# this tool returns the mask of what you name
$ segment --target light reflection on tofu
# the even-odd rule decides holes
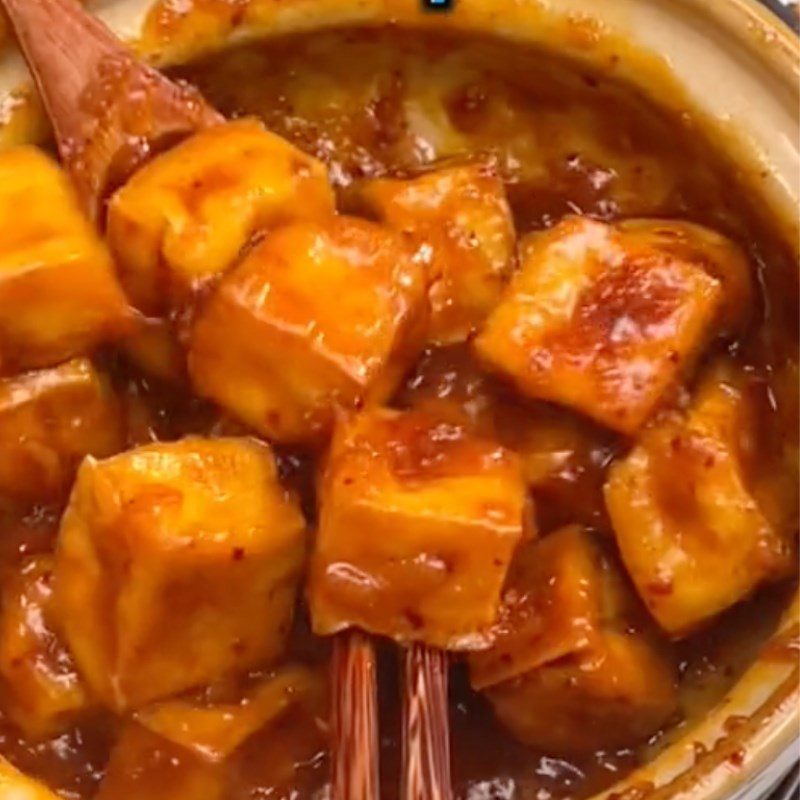
[[[321,442],[328,436],[336,407],[352,408],[363,402],[386,401],[423,347],[427,309],[423,269],[414,263],[399,236],[376,224],[341,216],[324,223],[298,223],[275,231],[254,249],[222,281],[199,313],[192,333],[188,366],[194,387],[264,435],[281,442]]]
[[[431,285],[429,290],[432,311],[430,338],[435,342],[446,343],[465,339],[496,305],[513,267],[515,238],[514,226],[502,181],[486,166],[466,165],[432,171],[410,180],[376,179],[362,182],[354,188],[355,207],[409,235],[418,247],[418,255],[427,267]]]
[[[604,617],[611,613],[604,598],[608,591],[610,567],[604,562],[601,551],[590,535],[576,524],[559,530],[537,541],[526,543],[516,552],[505,587],[501,612],[493,631],[493,643],[491,649],[470,655],[470,674],[472,687],[479,690],[520,675],[548,663],[586,650],[598,632]]]
[[[402,642],[420,641],[439,648],[474,650],[489,646],[489,630],[499,610],[500,594],[513,552],[522,538],[526,514],[526,490],[518,458],[492,441],[467,434],[463,429],[418,413],[372,409],[338,426],[319,488],[320,522],[310,569],[308,595],[314,632],[326,636],[352,625]]]
[[[756,306],[753,281],[753,273],[745,253],[733,242],[715,231],[699,225],[683,221],[648,219],[631,219],[618,223],[619,230],[645,246],[651,246],[672,257],[699,266],[720,283],[722,295],[717,318],[719,336],[729,336],[741,332],[752,317]]]
[[[128,331],[133,316],[116,278],[112,261],[104,245],[82,214],[66,175],[42,152],[32,147],[19,147],[0,153],[0,219],[7,221],[0,232],[0,374],[7,375],[28,369],[54,365],[73,356],[89,352],[101,343],[117,339]]]
[[[186,301],[196,287],[231,267],[245,243],[256,232],[296,218],[315,219],[334,213],[334,199],[324,165],[265,129],[258,121],[245,119],[224,124],[200,132],[145,165],[110,199],[106,234],[124,286],[134,304],[148,315],[159,315]]]
[[[29,739],[36,740],[51,737],[71,726],[77,716],[92,705],[69,653],[54,629],[52,617],[53,578],[53,559],[48,554],[26,558],[17,572],[4,576],[0,617],[0,675],[3,681],[4,711],[22,730]]]
[[[670,721],[677,708],[676,675],[669,658],[642,634],[607,631],[587,651],[542,667],[488,689],[486,695],[497,717],[520,741],[550,754],[561,756],[588,754],[600,749],[608,751],[641,743]]]
[[[306,544],[305,525],[297,504],[278,483],[276,465],[270,449],[252,439],[191,439],[143,446],[103,461],[87,458],[81,467],[59,533],[55,570],[57,606],[66,638],[87,683],[104,704],[119,711],[220,679],[229,672],[268,664],[282,655],[292,619]]]
[[[672,636],[683,636],[748,595],[766,579],[783,576],[792,567],[792,544],[776,532],[750,490],[751,459],[748,452],[757,433],[743,373],[724,361],[713,366],[701,382],[687,414],[671,413],[646,430],[631,453],[611,467],[605,490],[606,501],[622,557],[639,594],[659,624]]]
[[[61,500],[68,491],[79,463],[86,454],[104,458],[124,448],[124,432],[118,400],[105,379],[87,359],[75,359],[57,367],[28,373],[12,378],[0,380],[0,493],[10,500],[24,502]]]
[[[474,343],[479,357],[491,368],[509,377],[525,395],[567,405],[622,433],[635,433],[702,350],[723,298],[720,283],[695,264],[638,241],[636,236],[585,218],[572,217],[548,231],[534,234],[522,246],[522,267]]]
[[[135,722],[129,722],[124,726],[113,750],[95,800],[222,800],[225,796],[225,774],[221,766],[205,761],[195,754],[153,733]]]

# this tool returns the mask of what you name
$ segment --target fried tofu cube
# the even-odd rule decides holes
[[[88,458],[82,463],[59,533],[56,558],[56,597],[64,632],[84,678],[104,704],[121,712],[193,687],[214,682],[230,672],[268,664],[282,654],[291,623],[306,544],[304,520],[296,502],[279,485],[275,460],[268,446],[249,439],[191,439],[143,446],[103,461]]]
[[[513,222],[502,181],[486,166],[466,165],[432,171],[410,180],[378,179],[364,181],[355,187],[355,207],[409,235],[417,245],[420,258],[427,264],[430,278],[431,325],[430,336],[434,342],[447,343],[464,340],[497,304],[514,265],[515,235]]]
[[[677,710],[676,674],[673,665],[660,647],[641,634],[607,631],[587,650],[544,666],[490,688],[486,695],[497,717],[520,741],[552,755],[561,756],[588,754],[600,749],[608,751],[641,743],[667,723]]]
[[[518,458],[495,443],[469,434],[463,429],[420,413],[372,409],[338,425],[319,487],[319,526],[310,569],[308,596],[314,632],[325,636],[353,626],[403,642],[420,641],[432,646],[455,650],[483,649],[490,644],[489,630],[499,611],[501,589],[515,549],[522,538],[526,512],[526,489]]]
[[[136,720],[147,729],[211,762],[223,762],[244,742],[258,731],[274,724],[296,704],[308,702],[313,706],[315,699],[324,695],[323,678],[306,667],[295,665],[286,667],[239,692],[235,698],[217,702],[205,696],[200,700],[184,699],[166,700],[144,708],[135,714]]]
[[[494,643],[490,649],[469,655],[471,685],[478,690],[514,678],[540,666],[587,649],[609,611],[604,597],[608,591],[610,569],[593,537],[579,526],[573,525],[561,529],[539,540],[527,543],[520,547],[513,561],[504,592],[500,616],[493,630]]]
[[[112,751],[96,800],[190,800],[223,800],[225,783],[224,769],[220,766],[204,760],[197,755],[159,736],[133,721],[125,725]]]
[[[741,248],[729,239],[713,230],[699,225],[683,221],[648,219],[629,219],[618,224],[618,228],[626,236],[635,237],[642,245],[654,247],[661,252],[686,262],[695,264],[719,281],[722,293],[717,318],[717,329],[722,336],[729,336],[742,330],[751,318],[756,305],[754,296],[753,273],[747,258]]]
[[[274,231],[223,279],[199,313],[192,332],[189,355],[189,374],[198,393],[212,399],[260,433],[284,443],[314,443],[324,440],[331,430],[335,407],[352,408],[363,402],[378,403],[388,399],[423,347],[427,314],[424,272],[412,259],[398,235],[373,223],[339,216],[322,223],[297,223]]]
[[[642,599],[662,628],[674,637],[684,636],[751,593],[759,584],[773,576],[783,575],[792,557],[789,542],[777,534],[749,490],[748,439],[754,435],[754,420],[750,414],[740,372],[727,362],[715,365],[702,381],[687,414],[669,414],[645,432],[629,455],[611,467],[605,489],[606,501],[623,561]]]
[[[0,374],[9,375],[23,370],[54,365],[73,356],[86,353],[101,343],[118,338],[128,330],[132,317],[123,292],[116,279],[112,262],[104,245],[80,210],[77,199],[65,174],[43,153],[32,147],[19,147],[0,154],[0,220],[5,220],[0,235]]]
[[[243,246],[255,232],[295,219],[316,219],[334,213],[334,196],[323,164],[267,130],[257,120],[242,119],[203,130],[145,165],[112,197],[108,208],[107,237],[125,288],[134,305],[147,314],[156,317],[185,302],[200,285],[231,267]]]
[[[514,277],[505,298],[490,316],[474,344],[477,354],[487,365],[512,379],[524,395],[567,405],[620,432],[634,434],[704,346],[712,323],[716,320],[722,292],[719,282],[697,265],[638,242],[636,237],[599,222],[574,216],[546,232],[534,234],[523,249],[522,268]]]
[[[2,594],[2,609],[0,613],[0,670],[5,698],[4,711],[30,739],[37,740],[55,735],[70,726],[78,715],[89,707],[90,701],[70,655],[52,625],[53,559],[48,554],[26,558],[18,571],[5,578]]]
[[[79,463],[85,455],[108,456],[123,450],[125,438],[119,403],[107,381],[86,359],[75,359],[62,365],[0,380],[0,493],[9,499],[28,503],[62,500],[70,487]]]

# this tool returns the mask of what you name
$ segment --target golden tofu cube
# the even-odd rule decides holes
[[[112,262],[104,245],[82,213],[67,177],[46,155],[32,147],[19,147],[0,154],[0,219],[5,220],[0,237],[0,374],[8,375],[27,369],[54,365],[73,356],[87,352],[101,343],[118,338],[128,330],[132,317],[123,292],[116,279]]]
[[[636,237],[599,222],[576,216],[543,233],[534,234],[523,249],[522,268],[512,281],[505,298],[490,316],[474,344],[478,355],[487,365],[511,378],[525,395],[567,405],[622,433],[635,433],[701,349],[716,318],[722,292],[719,282],[696,265],[638,242]]]
[[[373,223],[339,216],[322,223],[297,223],[274,231],[223,279],[200,311],[191,336],[188,368],[195,388],[259,432],[280,442],[320,442],[329,434],[336,406],[353,408],[363,402],[382,402],[388,398],[423,347],[427,313],[423,271],[412,259],[398,235]]]
[[[87,455],[103,457],[119,452],[126,443],[119,402],[104,377],[85,359],[75,359],[59,366],[0,380],[0,493],[11,499],[26,502],[61,500],[68,491],[80,461]]]
[[[457,650],[483,649],[490,644],[490,629],[498,614],[502,587],[514,550],[522,538],[526,512],[526,489],[518,458],[491,441],[465,433],[464,429],[418,413],[373,409],[337,426],[319,491],[320,518],[309,578],[308,595],[314,632],[327,636],[352,625],[403,642],[420,641],[436,647]]]
[[[56,598],[65,635],[84,678],[103,703],[116,710],[139,707],[148,702],[216,680],[232,671],[268,664],[282,654],[293,615],[297,587],[306,549],[304,520],[295,502],[278,483],[276,463],[268,446],[249,439],[186,439],[177,442],[146,445],[103,461],[87,458],[82,465],[59,531],[56,561]]]
[[[4,683],[4,711],[31,740],[54,736],[70,726],[78,715],[90,705],[84,686],[77,673],[71,657],[52,626],[53,578],[53,558],[48,555],[27,557],[22,563],[19,570],[5,578],[2,593],[2,610],[0,614],[0,670]]]
[[[605,598],[610,582],[610,567],[604,560],[600,549],[590,534],[573,524],[536,541],[527,543],[519,548],[514,558],[503,595],[501,612],[493,631],[494,643],[490,649],[470,655],[470,674],[472,687],[479,690],[523,674],[542,665],[587,649],[598,632],[605,617],[610,613]]]
[[[240,745],[257,732],[272,725],[298,703],[308,702],[311,696],[319,697],[324,695],[323,678],[306,667],[296,665],[286,667],[246,688],[233,699],[227,698],[218,703],[206,696],[199,700],[185,699],[166,700],[141,709],[135,716],[137,721],[149,730],[211,762],[221,762],[228,758]]]
[[[702,382],[686,415],[669,414],[644,433],[630,455],[611,466],[604,494],[623,561],[643,601],[664,630],[675,637],[685,635],[752,592],[765,579],[784,574],[792,559],[790,543],[777,534],[749,490],[747,448],[755,430],[741,376],[731,364],[717,364]]]
[[[224,800],[225,776],[223,767],[204,760],[195,754],[155,734],[134,722],[129,722],[125,726],[113,749],[97,795],[95,800]]]
[[[683,221],[648,219],[631,219],[619,223],[618,228],[627,236],[635,237],[642,245],[654,247],[661,252],[686,262],[696,264],[720,282],[722,293],[717,318],[718,332],[727,337],[742,330],[751,318],[756,305],[753,273],[746,255],[739,246],[724,236],[706,227]]]
[[[125,288],[133,303],[148,315],[161,315],[190,298],[194,289],[231,267],[243,246],[255,232],[295,219],[314,219],[334,213],[334,196],[323,164],[267,130],[256,120],[244,119],[203,130],[145,165],[110,199],[106,234]]]
[[[488,689],[486,695],[497,717],[520,741],[552,755],[563,756],[586,754],[602,749],[607,751],[641,743],[667,723],[677,710],[676,674],[673,665],[658,645],[651,642],[643,635],[609,631],[604,633],[589,650],[544,666]]]
[[[445,343],[463,340],[481,323],[498,302],[514,265],[515,234],[513,222],[502,181],[487,166],[467,165],[433,171],[410,180],[378,179],[361,182],[354,190],[355,207],[410,236],[418,247],[418,255],[428,267],[430,286],[429,293],[432,312],[430,337],[434,342]]]

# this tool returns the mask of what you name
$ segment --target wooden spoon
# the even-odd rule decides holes
[[[448,653],[420,644],[414,644],[405,650],[403,658],[403,707],[401,800],[452,800],[452,784],[450,768],[450,745],[448,703]]]
[[[379,793],[378,724],[377,699],[377,667],[374,646],[368,636],[355,629],[336,635],[334,640],[332,662],[332,714],[331,718],[332,800],[377,800]]]
[[[96,224],[102,224],[101,213],[104,199],[151,156],[197,130],[223,122],[224,118],[206,103],[194,88],[173,82],[141,61],[112,34],[103,23],[85,11],[76,0],[0,0],[8,15],[25,58],[37,84],[53,126],[62,161],[70,173],[86,212]]]

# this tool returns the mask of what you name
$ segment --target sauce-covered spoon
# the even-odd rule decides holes
[[[0,0],[12,24],[24,56],[35,79],[54,129],[60,155],[75,184],[86,212],[95,223],[100,222],[103,199],[153,154],[197,130],[223,122],[223,117],[206,103],[194,88],[174,83],[141,61],[110,32],[103,23],[84,10],[76,0]]]

